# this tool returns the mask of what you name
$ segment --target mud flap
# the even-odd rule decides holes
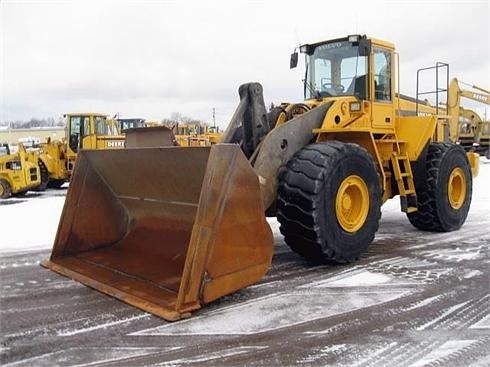
[[[237,145],[220,144],[210,147],[181,148],[175,147],[97,151],[80,151],[70,185],[51,256],[42,265],[116,298],[170,321],[189,316],[190,312],[213,300],[259,281],[269,268],[273,250],[272,232],[265,219],[257,175]]]

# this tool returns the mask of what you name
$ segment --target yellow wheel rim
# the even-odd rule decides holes
[[[451,206],[455,210],[459,209],[463,206],[466,196],[466,179],[464,173],[462,169],[458,167],[453,170],[450,175],[448,183],[448,199]]]
[[[364,224],[368,215],[370,202],[369,199],[369,192],[366,184],[362,178],[356,175],[351,175],[343,180],[337,192],[335,206],[336,204],[336,215],[339,223],[343,230],[353,233],[359,230]]]

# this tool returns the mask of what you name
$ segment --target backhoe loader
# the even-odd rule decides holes
[[[363,36],[353,36],[300,46],[306,60],[305,99],[302,103],[280,105],[267,113],[260,83],[248,83],[239,87],[240,103],[219,143],[209,147],[169,147],[137,148],[114,151],[83,151],[79,153],[51,255],[42,265],[123,301],[168,320],[183,319],[207,303],[259,281],[269,269],[273,252],[273,236],[265,215],[276,215],[286,243],[292,250],[314,263],[355,261],[373,241],[381,215],[381,204],[389,199],[399,195],[402,209],[416,228],[428,231],[451,231],[459,229],[465,221],[471,203],[473,174],[478,174],[478,159],[458,145],[445,141],[449,127],[447,118],[434,115],[402,116],[395,92],[397,76],[394,44]],[[290,62],[292,68],[297,65],[299,55],[295,51]]]
[[[14,153],[10,152],[9,144],[0,144],[0,199],[4,199],[9,198],[11,195],[18,196],[24,195],[28,190],[34,189],[41,184],[40,171],[36,163],[31,161],[28,153],[22,144],[18,144],[18,152]]]

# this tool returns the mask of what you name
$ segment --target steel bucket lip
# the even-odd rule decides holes
[[[175,321],[181,319],[191,317],[191,312],[177,311],[172,307],[161,302],[153,302],[145,298],[138,297],[133,294],[111,286],[103,282],[87,276],[60,264],[58,260],[42,260],[40,265],[57,273],[79,282],[91,288],[99,291],[112,297],[135,307],[151,313],[168,321]]]

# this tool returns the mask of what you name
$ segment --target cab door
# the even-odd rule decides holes
[[[83,125],[83,134],[82,143],[80,148],[85,149],[93,149],[94,147],[94,143],[95,139],[94,132],[93,120],[92,116],[84,116],[82,117]]]
[[[393,55],[391,50],[379,47],[373,47],[373,50],[371,58],[371,74],[374,78],[370,84],[370,92],[373,101],[372,116],[372,126],[375,128],[390,128],[394,127],[394,119],[395,115],[393,99],[394,95],[393,59]]]

